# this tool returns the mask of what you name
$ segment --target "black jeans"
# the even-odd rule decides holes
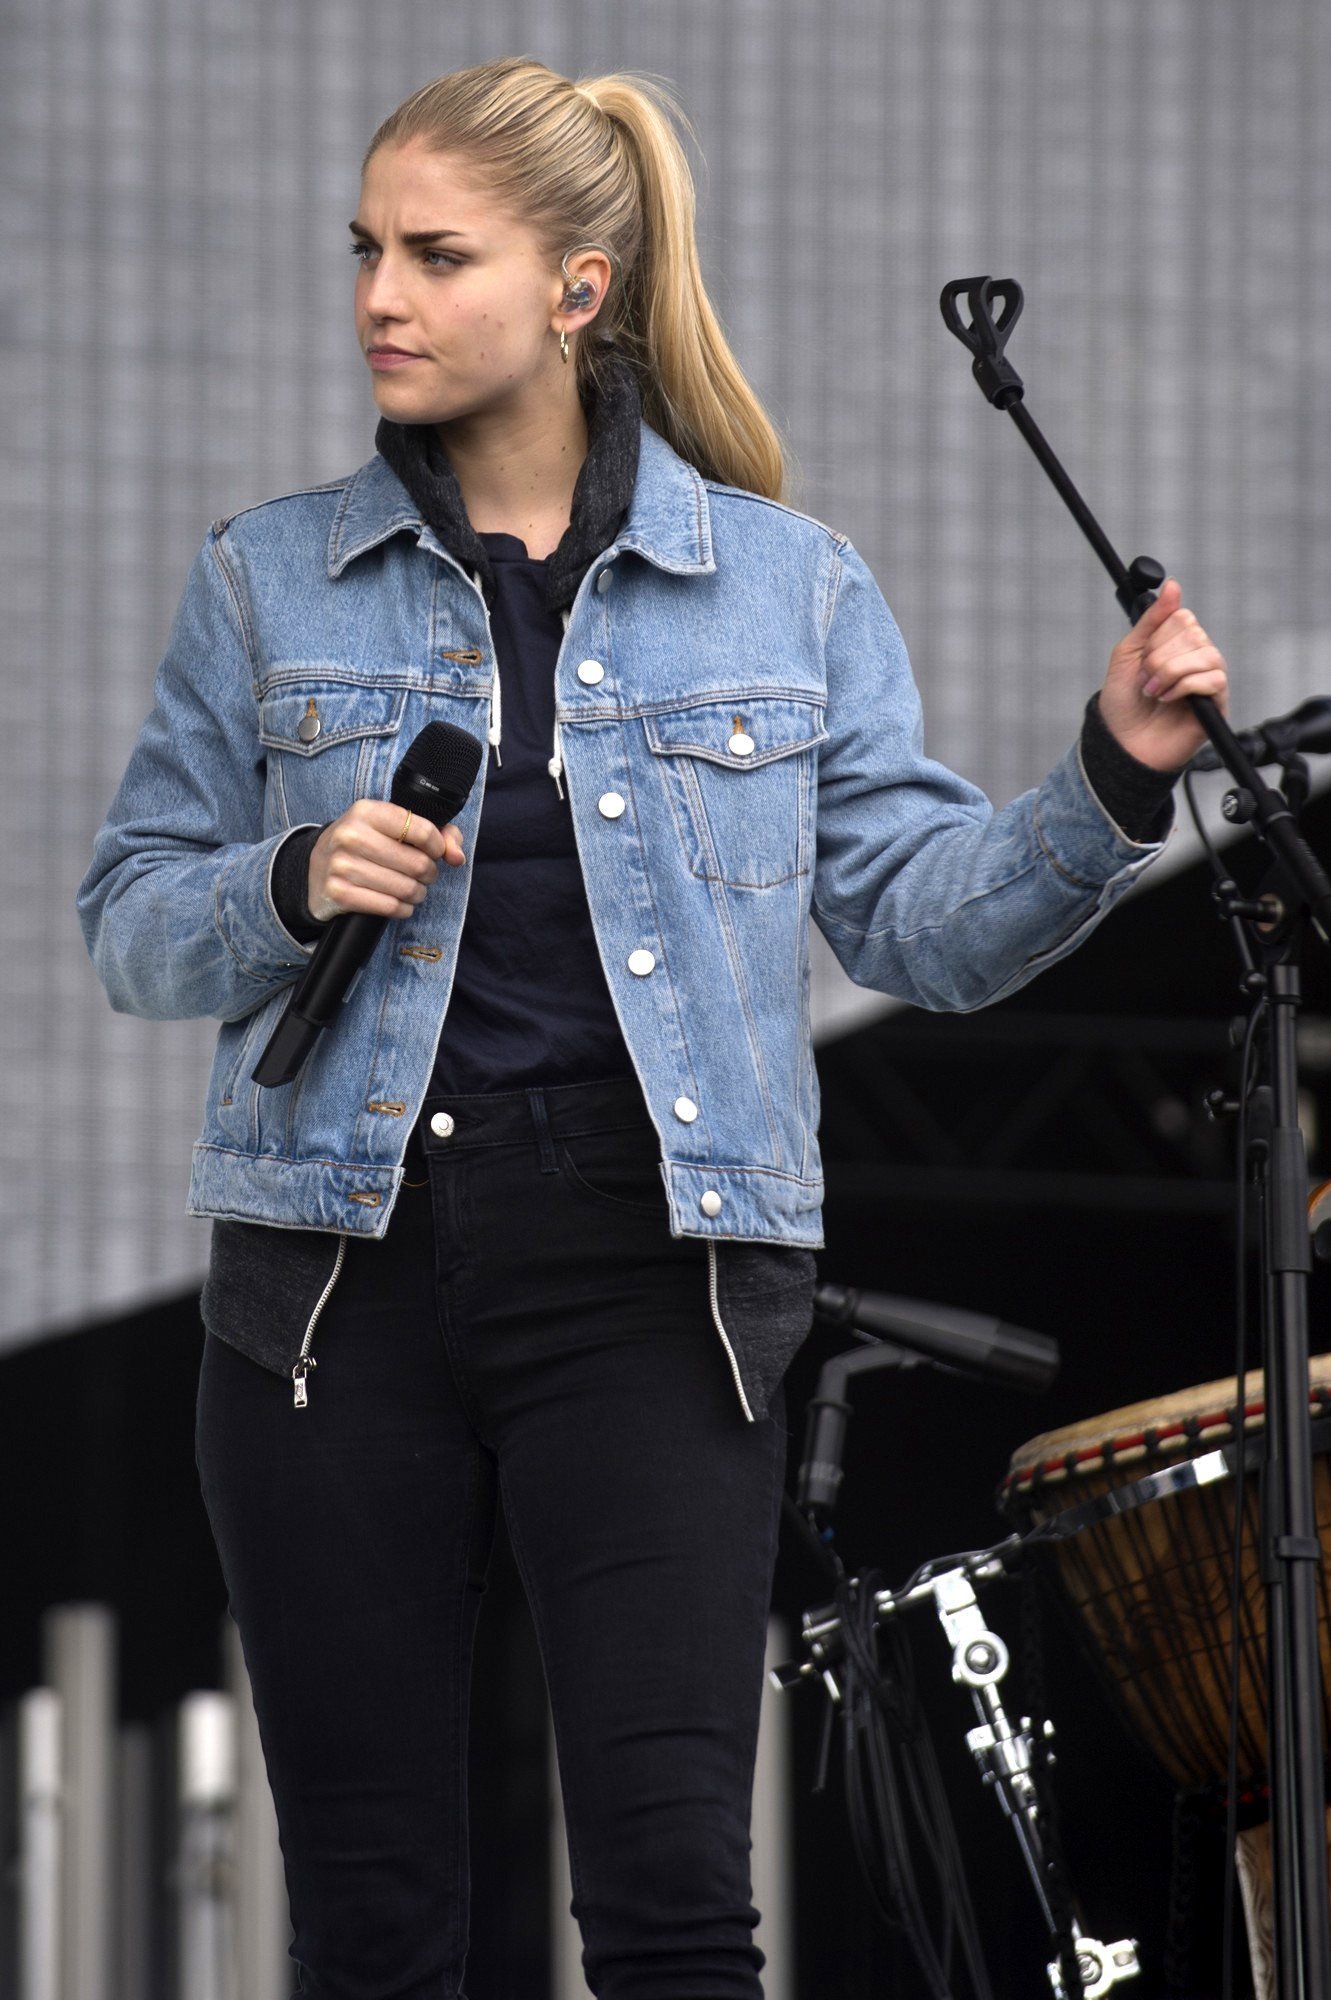
[[[746,1421],[710,1307],[705,1243],[671,1237],[655,1132],[633,1079],[426,1101],[418,1125],[424,1185],[402,1187],[384,1240],[354,1239],[317,1325],[308,1407],[294,1409],[290,1383],[213,1336],[206,1338],[198,1387],[196,1454],[203,1494],[246,1659],[282,1843],[301,1995],[333,2000],[456,2000],[467,1939],[466,1727],[472,1640],[500,1494],[549,1687],[586,1979],[602,2000],[756,2000],[763,1957],[752,1937],[749,1822],[765,1639],[786,1458],[784,1393],[760,1422]]]

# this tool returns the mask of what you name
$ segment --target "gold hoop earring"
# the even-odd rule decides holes
[[[562,328],[560,330],[560,342],[562,358],[566,364],[569,359],[569,349],[567,341],[566,330]]]

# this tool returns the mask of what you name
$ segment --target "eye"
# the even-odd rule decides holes
[[[441,258],[446,266],[460,266],[465,260],[452,254],[427,249],[422,253],[426,258],[433,257]],[[348,247],[353,259],[366,257],[373,246],[362,242],[353,242]],[[436,265],[429,268],[438,268]]]

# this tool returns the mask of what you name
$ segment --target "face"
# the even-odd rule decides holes
[[[566,280],[557,265],[552,273],[525,224],[509,214],[449,156],[431,153],[417,141],[378,149],[366,167],[354,234],[356,335],[370,365],[376,403],[382,414],[401,423],[445,422],[496,407],[517,409],[565,392],[574,371],[562,361],[556,329],[566,327],[572,349],[575,332],[593,321],[610,279],[609,260],[599,251],[582,252],[567,259],[572,278],[590,278],[596,297],[576,314],[560,310]],[[388,367],[374,366],[370,351],[381,345],[407,350],[413,358]],[[432,241],[408,243],[406,237],[432,231]]]

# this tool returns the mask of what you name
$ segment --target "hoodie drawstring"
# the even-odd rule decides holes
[[[500,749],[501,733],[501,687],[497,651],[493,672],[493,686],[491,718],[487,734],[488,743],[494,749],[497,763],[503,765]],[[473,580],[484,601],[484,594],[480,569],[472,571]]]
[[[555,782],[561,801],[565,796],[561,781],[561,775],[563,767],[561,726],[556,715],[553,732],[553,756],[548,760],[547,769]],[[565,633],[567,632],[571,614],[571,606],[563,609],[561,614]]]
[[[502,724],[502,695],[497,652],[493,670],[493,688],[490,723],[487,733],[488,744],[495,750],[496,762],[502,766],[501,744]],[[561,726],[556,717],[553,732],[553,754],[547,764],[547,769],[554,780],[561,800],[565,797],[561,781],[563,766]],[[563,609],[561,614],[565,634],[570,621],[571,606]],[[480,570],[473,570],[473,578],[479,591],[483,592]]]

